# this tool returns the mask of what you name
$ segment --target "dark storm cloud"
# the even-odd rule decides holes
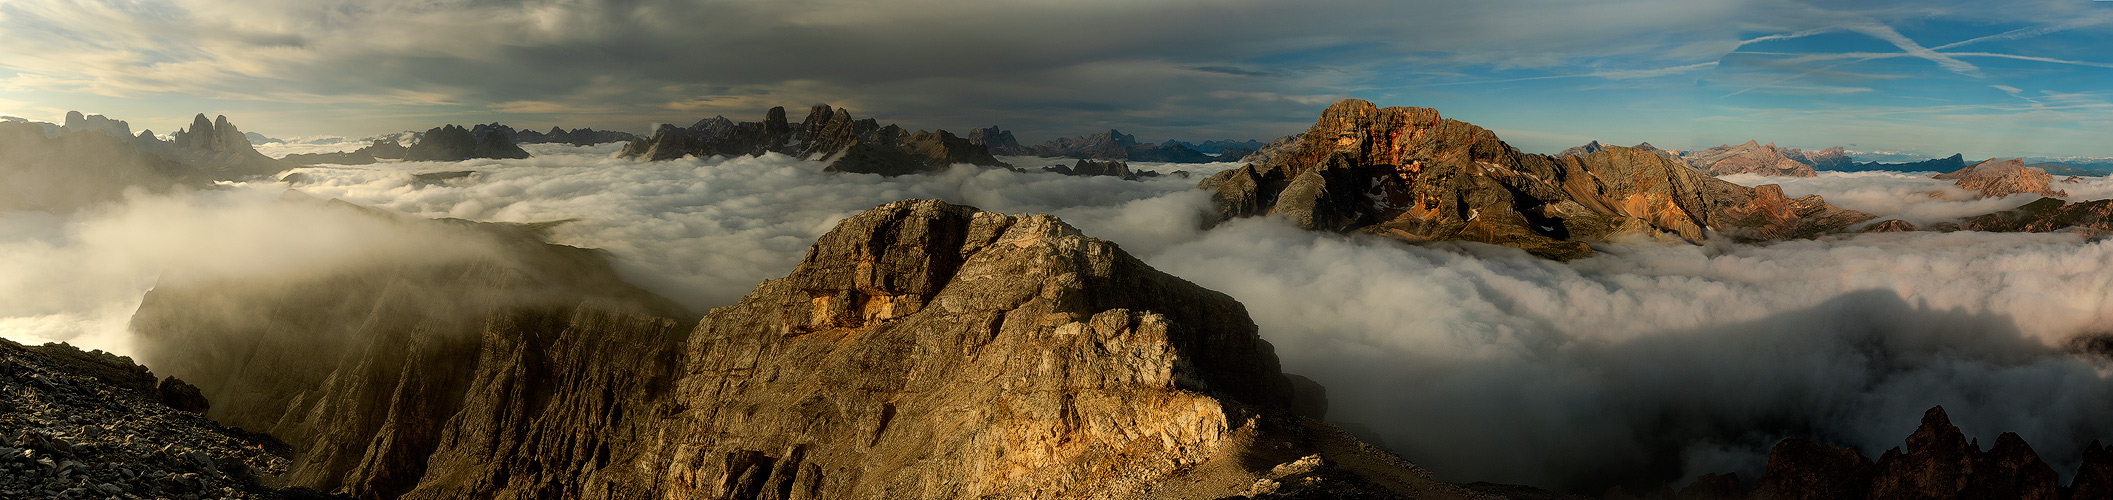
[[[1093,132],[1111,121],[1142,124],[1148,139],[1272,135],[1300,129],[1317,107],[1359,89],[1374,68],[1440,58],[1457,63],[1528,67],[1599,53],[1654,53],[1667,47],[1665,40],[1628,40],[1625,32],[1688,33],[1674,44],[1713,43],[1700,21],[1721,16],[1725,3],[1646,1],[1585,7],[1558,2],[1519,2],[1503,6],[1441,2],[933,2],[678,2],[666,1],[374,2],[302,1],[272,3],[185,1],[122,4],[60,0],[23,0],[0,7],[0,26],[35,37],[0,55],[0,65],[34,74],[13,85],[75,85],[103,95],[136,96],[177,93],[217,98],[319,103],[358,102],[396,108],[434,107],[473,119],[478,112],[562,116],[636,128],[653,121],[686,122],[717,113],[744,119],[771,105],[836,104],[917,127],[959,128],[995,123],[1018,129],[1029,139]],[[1660,11],[1658,16],[1612,15],[1607,9]]]

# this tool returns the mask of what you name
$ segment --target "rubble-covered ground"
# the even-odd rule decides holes
[[[208,403],[189,385],[173,378],[157,381],[152,373],[127,358],[98,351],[86,352],[65,344],[26,346],[0,338],[0,498],[218,498],[329,498],[304,489],[279,490],[260,485],[259,479],[286,471],[290,449],[272,437],[222,426],[202,415]]]

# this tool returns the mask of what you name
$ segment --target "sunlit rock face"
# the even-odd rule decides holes
[[[1835,231],[1870,218],[1868,214],[1832,207],[1816,196],[1788,199],[1779,190],[1748,188],[1711,177],[1652,151],[1610,146],[1593,153],[1558,158],[1519,152],[1479,126],[1441,118],[1435,110],[1424,108],[1380,108],[1362,100],[1346,100],[1329,107],[1293,150],[1273,156],[1267,164],[1255,164],[1214,175],[1199,186],[1214,193],[1220,219],[1276,213],[1307,229],[1376,234],[1411,241],[1465,240],[1516,247],[1547,258],[1570,259],[1593,255],[1589,244],[1625,234],[1697,243],[1714,231],[1745,242],[1809,237]]]
[[[1787,149],[1778,148],[1774,143],[1759,144],[1754,140],[1735,146],[1726,145],[1702,150],[1686,152],[1683,156],[1690,164],[1712,176],[1740,174],[1755,174],[1767,176],[1811,177],[1816,175],[1813,161],[1803,152],[1795,148]],[[1846,162],[1846,155],[1838,148],[1815,152],[1832,166]]]
[[[1955,180],[1958,187],[1979,192],[1979,197],[1998,197],[2024,193],[2036,194],[2045,197],[2068,197],[2067,193],[2050,187],[2053,176],[2039,168],[2026,166],[2020,158],[1990,160],[1935,176],[1939,179]]]
[[[294,485],[370,498],[945,498],[996,496],[1028,498],[1194,498],[1310,492],[1374,498],[1441,497],[1466,493],[1314,419],[1324,407],[1317,386],[1295,389],[1238,301],[1150,268],[1109,242],[1087,237],[1052,216],[1007,216],[934,201],[903,201],[846,219],[816,243],[795,270],[687,327],[678,308],[615,281],[593,252],[538,243],[531,227],[440,222],[483,234],[491,246],[461,260],[350,269],[303,283],[163,282],[134,317],[151,358],[192,379],[214,400],[212,415],[231,424],[273,431],[297,451],[286,479]]]

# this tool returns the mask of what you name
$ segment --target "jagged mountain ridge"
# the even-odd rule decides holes
[[[1291,151],[1275,155],[1268,163],[1224,171],[1198,184],[1213,193],[1219,219],[1270,214],[1281,215],[1306,229],[1374,234],[1415,242],[1463,240],[1517,247],[1542,256],[1567,260],[1592,255],[1589,244],[1624,234],[1698,242],[1715,233],[1747,242],[1812,237],[1870,219],[1871,215],[1833,207],[1815,195],[1790,200],[1773,184],[1751,189],[1713,178],[1651,151],[1614,147],[1592,154],[1559,158],[1520,152],[1481,127],[1440,117],[1428,108],[1382,108],[1354,98],[1331,105]]]
[[[1739,174],[1755,174],[1767,176],[1816,177],[1813,163],[1801,150],[1778,148],[1773,142],[1764,145],[1751,140],[1738,146],[1722,145],[1706,149],[1683,152],[1680,156],[1695,167],[1712,176]],[[1845,161],[1846,157],[1839,148],[1829,150],[1830,164],[1839,163],[1835,158]]]
[[[721,116],[702,120],[685,129],[663,124],[650,138],[632,141],[619,153],[622,157],[653,161],[671,160],[687,156],[758,156],[773,152],[810,160],[829,160],[828,171],[901,175],[941,171],[956,163],[1001,167],[1011,166],[996,159],[985,146],[945,131],[910,133],[895,125],[882,126],[874,119],[853,119],[849,111],[824,104],[812,107],[808,116],[796,127],[788,122],[783,106],[770,109],[762,122],[735,123]]]
[[[129,140],[94,131],[62,131],[55,136],[47,136],[46,129],[30,123],[0,121],[0,210],[31,210],[63,212],[121,199],[126,190],[135,188],[154,193],[209,189],[214,177],[203,170],[140,150]]]
[[[238,180],[271,175],[285,170],[292,166],[257,153],[245,135],[223,115],[210,120],[202,113],[195,116],[191,126],[173,133],[167,141],[160,139],[147,129],[133,135],[127,122],[98,115],[84,115],[77,111],[70,111],[60,129],[66,131],[101,133],[120,140],[135,149],[195,168],[216,180]]]
[[[1949,420],[1941,406],[1927,410],[1918,428],[1906,439],[1906,446],[1889,449],[1874,462],[1853,448],[1831,446],[1803,439],[1786,439],[1773,448],[1766,469],[1749,495],[1734,488],[1716,493],[1715,498],[1873,500],[1965,498],[2048,500],[2113,498],[2113,455],[2095,441],[2085,448],[2083,460],[2070,485],[2061,486],[2057,472],[2044,461],[2016,433],[2002,433],[1987,451],[1969,440]]]
[[[554,126],[547,132],[540,132],[533,130],[518,130],[496,122],[472,126],[472,132],[480,136],[486,133],[497,133],[516,144],[561,143],[577,146],[586,146],[615,142],[629,142],[640,138],[635,134],[619,131],[597,130],[589,128],[580,128],[569,130]]]

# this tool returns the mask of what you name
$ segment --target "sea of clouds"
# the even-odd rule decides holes
[[[1772,443],[1792,434],[1858,446],[1871,456],[1900,443],[1927,408],[1941,403],[1968,434],[1989,443],[1999,431],[2018,431],[2067,477],[2084,442],[2113,439],[2113,364],[2071,348],[2074,337],[2113,332],[2113,245],[2070,234],[1892,233],[1788,242],[1765,246],[1622,244],[1600,246],[1601,256],[1563,264],[1514,250],[1478,244],[1408,245],[1382,239],[1304,232],[1272,218],[1244,219],[1202,230],[1208,195],[1192,188],[1201,177],[1234,164],[1132,166],[1194,174],[1130,180],[1045,174],[1040,167],[1069,161],[1006,157],[1029,172],[959,167],[937,174],[897,177],[823,172],[821,164],[778,155],[644,163],[612,158],[615,146],[528,145],[534,159],[309,167],[299,192],[425,216],[516,222],[570,220],[551,233],[557,243],[606,249],[626,278],[699,311],[732,303],[758,282],[785,274],[838,219],[904,198],[935,198],[1003,213],[1054,213],[1093,236],[1115,241],[1153,266],[1242,300],[1289,370],[1312,377],[1330,388],[1332,420],[1366,426],[1390,447],[1448,480],[1513,482],[1576,489],[1734,471],[1751,481]],[[284,184],[253,182],[202,194],[130,197],[126,203],[74,214],[0,213],[0,298],[0,335],[23,341],[63,340],[123,351],[125,319],[161,271],[178,268],[237,273],[307,269],[356,253],[396,257],[446,245],[346,220],[341,212],[283,208]],[[1782,183],[1790,196],[1818,193],[1837,205],[1922,224],[2022,205],[2029,196],[1975,200],[1944,182],[1904,173],[1831,173],[1810,179],[1731,178],[1743,184]],[[2056,186],[2084,198],[2113,196],[2113,184],[2103,178]],[[476,174],[436,184],[415,182],[416,173],[466,170]]]

